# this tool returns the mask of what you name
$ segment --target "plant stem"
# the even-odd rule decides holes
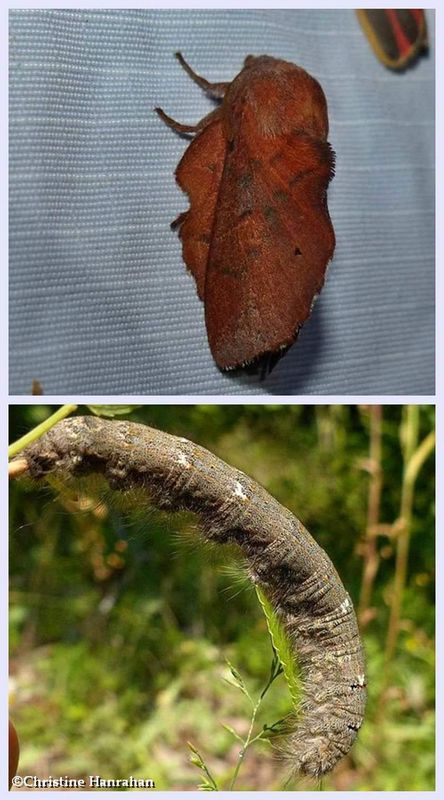
[[[206,775],[209,782],[213,787],[214,791],[218,791],[218,786],[213,776],[208,768],[204,762],[203,763],[202,769],[205,774]]]
[[[246,740],[245,741],[242,748],[239,753],[238,760],[230,785],[229,790],[233,790],[236,781],[239,773],[240,768],[243,762],[247,749],[251,742],[253,728],[257,714],[259,708],[263,697],[264,693],[262,693],[255,705],[253,711],[250,725]],[[266,689],[271,684],[269,683]]]
[[[370,605],[374,581],[379,565],[379,556],[377,546],[376,528],[379,521],[382,484],[382,468],[381,464],[382,446],[382,406],[373,404],[370,409],[370,475],[366,532],[364,544],[364,566],[358,612],[359,620],[362,626],[368,621],[366,613]]]
[[[419,422],[419,408],[415,406],[408,406],[405,410],[405,422],[403,427],[404,437],[404,467],[399,519],[399,531],[397,539],[396,566],[388,630],[386,639],[385,662],[386,666],[390,663],[395,651],[399,630],[399,626],[403,595],[406,583],[414,494],[414,485],[420,470],[426,459],[432,453],[435,443],[435,435],[433,431],[428,434],[418,447],[417,445]]]
[[[283,669],[275,650],[271,666],[269,678],[256,703],[254,705],[250,725],[247,736],[239,753],[238,760],[229,788],[230,792],[233,788],[236,781],[247,750],[251,743],[262,737],[263,730],[255,737],[252,736],[254,725],[259,708],[265,695],[274,681],[283,671]]]
[[[75,411],[78,407],[77,404],[66,404],[60,408],[46,420],[34,428],[22,437],[10,445],[8,449],[8,458],[12,458],[23,450],[28,445],[39,438],[59,421]]]

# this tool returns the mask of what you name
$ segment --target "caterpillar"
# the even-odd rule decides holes
[[[26,460],[26,469],[32,478],[40,480],[51,474],[60,479],[96,473],[102,474],[112,489],[122,491],[136,488],[147,493],[150,503],[160,509],[169,511],[188,510],[198,514],[203,538],[209,542],[237,544],[245,559],[250,579],[266,596],[278,617],[296,657],[303,687],[303,699],[281,750],[292,771],[317,778],[330,771],[351,748],[363,720],[366,696],[364,655],[353,605],[330,559],[295,516],[272,497],[264,488],[240,471],[226,464],[210,452],[188,440],[134,422],[109,420],[90,416],[62,420],[35,442],[24,449],[16,460]]]

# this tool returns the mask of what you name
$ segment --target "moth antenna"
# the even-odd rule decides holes
[[[220,114],[219,109],[215,109],[194,125],[188,124],[181,124],[168,115],[160,108],[156,107],[154,110],[166,125],[181,134],[196,133],[200,132],[203,129],[213,120],[217,119]]]
[[[176,51],[175,56],[183,68],[192,80],[205,91],[217,99],[222,99],[229,85],[229,82],[218,82],[212,83],[196,73],[186,61],[182,54]]]
[[[160,118],[166,125],[174,130],[179,133],[189,133],[196,132],[200,129],[199,126],[200,123],[194,125],[188,124],[183,124],[178,122],[171,117],[166,114],[160,107],[155,107],[154,110]]]

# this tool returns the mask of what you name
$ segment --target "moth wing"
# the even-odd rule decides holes
[[[326,190],[333,173],[334,155],[326,140],[316,140],[305,134],[295,131],[275,138],[238,137],[231,151],[228,147],[219,193],[209,256],[205,296],[206,323],[210,346],[217,364],[224,370],[247,364],[264,354],[286,348],[293,342],[299,329],[309,316],[315,297],[322,287],[328,261],[332,258],[335,240],[326,202]]]
[[[222,123],[219,118],[214,119],[194,138],[187,149],[176,170],[176,179],[180,187],[189,195],[190,209],[180,216],[176,222],[180,225],[180,235],[183,245],[183,257],[188,269],[195,277],[199,298],[204,300],[206,274],[210,243],[214,222],[218,192],[222,175],[225,155],[226,143],[222,128]]]
[[[427,28],[424,10],[418,9],[360,9],[355,12],[377,58],[387,67],[397,70],[402,70],[413,63],[420,54],[427,50]]]

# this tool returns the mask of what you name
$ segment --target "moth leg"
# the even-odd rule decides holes
[[[188,63],[185,60],[181,53],[179,52],[174,54],[181,65],[194,82],[211,95],[216,98],[222,99],[229,85],[229,82],[220,82],[212,83],[195,73]]]
[[[187,133],[198,132],[201,130],[219,114],[219,109],[215,109],[207,115],[195,125],[181,124],[168,115],[160,108],[156,107],[154,110],[166,125],[167,125],[179,133]]]
[[[171,230],[175,230],[181,226],[185,220],[188,214],[188,210],[184,212],[180,213],[176,219],[170,224]]]

